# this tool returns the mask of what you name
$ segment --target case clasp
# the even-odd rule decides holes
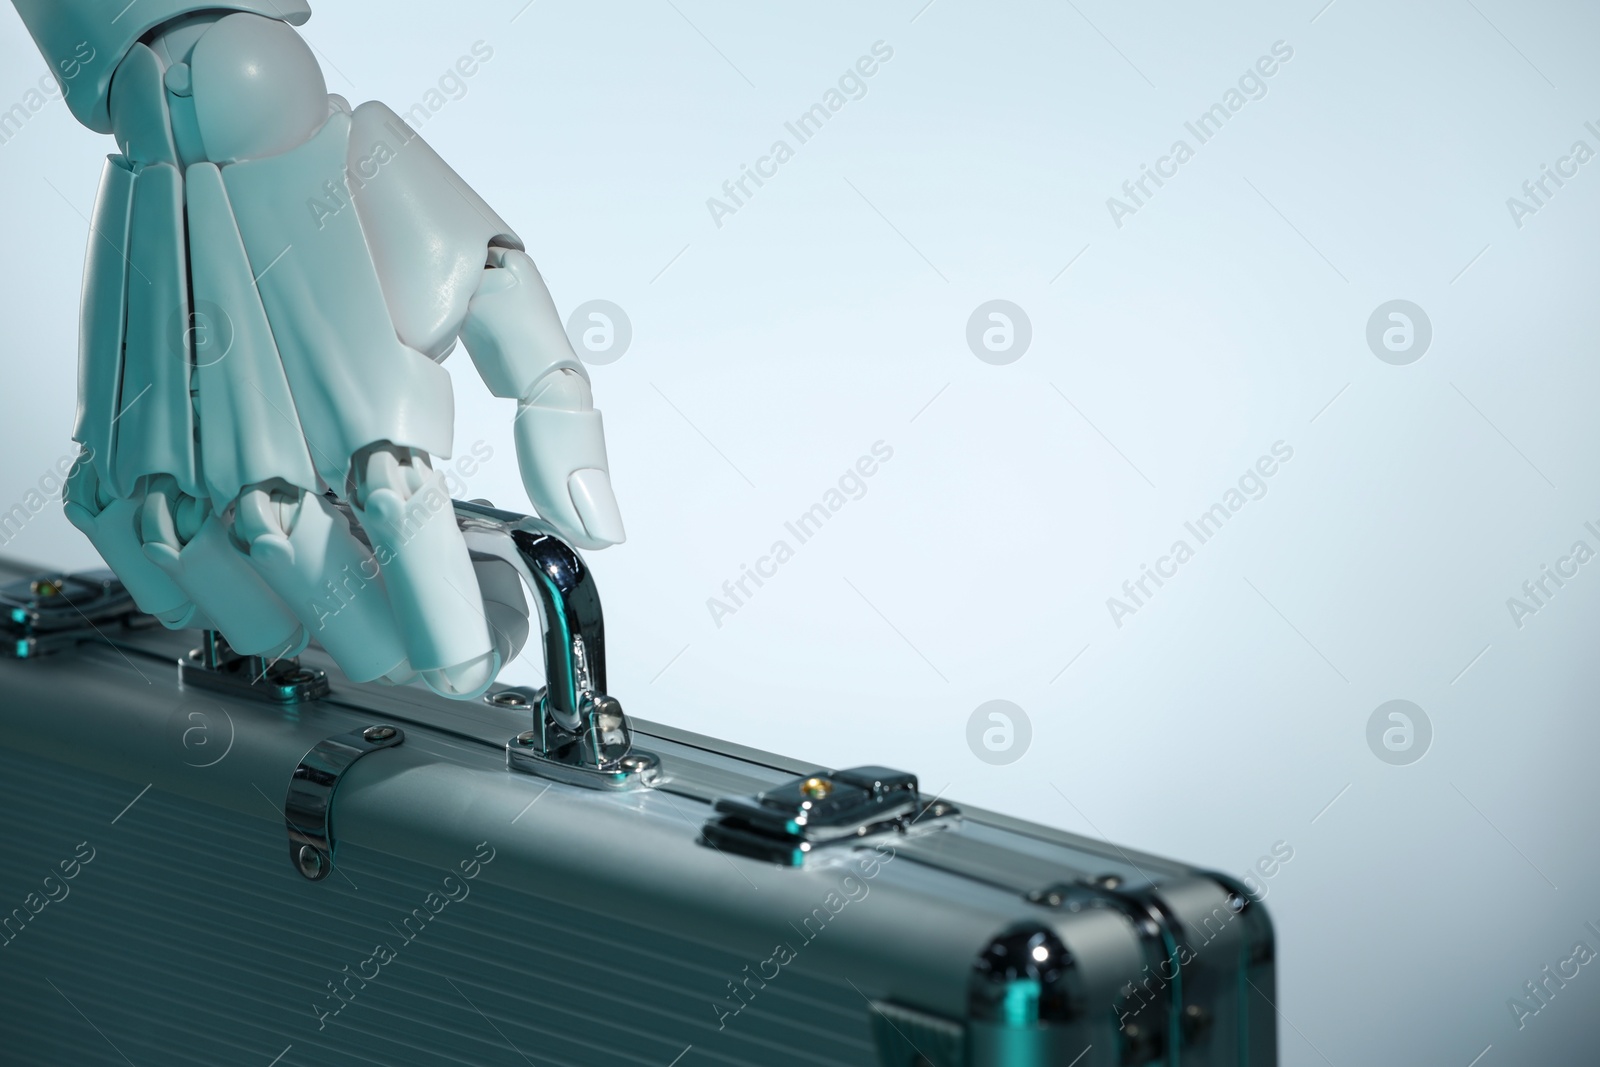
[[[751,797],[718,799],[714,809],[718,814],[703,826],[702,842],[721,850],[788,866],[802,866],[809,854],[821,848],[844,845],[877,834],[908,833],[915,829],[930,828],[959,815],[957,808],[936,798],[923,800],[916,775],[875,766],[830,772],[820,771]]]

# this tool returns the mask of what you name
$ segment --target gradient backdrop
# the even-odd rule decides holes
[[[1576,963],[1576,943],[1600,950],[1595,776],[1600,616],[1600,361],[1595,360],[1600,87],[1593,61],[1600,11],[1574,2],[1309,0],[1289,4],[871,2],[752,5],[709,0],[320,3],[306,30],[337,93],[413,111],[427,139],[522,232],[566,315],[597,299],[624,309],[632,341],[590,355],[630,541],[593,558],[606,595],[613,690],[636,715],[833,765],[889,763],[954,798],[1256,878],[1278,923],[1284,1064],[1566,1065],[1600,1063],[1600,966]],[[27,104],[45,68],[11,9],[0,4],[0,107],[29,111],[0,144],[0,314],[7,328],[0,510],[21,501],[71,448],[78,281],[105,140],[77,126],[59,100]],[[457,454],[494,454],[458,491],[523,509],[508,402],[491,398],[457,355]],[[60,566],[90,566],[93,553],[50,501],[0,551]],[[878,47],[872,77],[846,80],[824,127],[803,143],[787,128]],[[820,502],[830,517],[804,544],[784,526]],[[1218,503],[1228,518],[1203,542],[1185,526]],[[722,187],[758,165],[773,175],[731,200]],[[1564,969],[1578,974],[1537,1001],[1524,985]],[[1186,127],[1218,103],[1227,121],[1196,133]],[[973,314],[994,299],[1016,306],[1004,321]],[[875,447],[893,457],[845,477]],[[793,158],[761,163],[783,139]]]

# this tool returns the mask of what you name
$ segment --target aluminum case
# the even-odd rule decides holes
[[[8,815],[0,866],[0,1064],[266,1064],[815,1065],[1270,1067],[1277,1062],[1273,932],[1264,907],[1229,877],[920,793],[879,767],[856,777],[637,719],[632,741],[659,758],[659,779],[646,788],[600,790],[508,769],[507,739],[529,729],[529,711],[510,698],[458,704],[415,689],[349,683],[313,645],[299,668],[326,673],[326,696],[285,704],[180,684],[178,663],[205,640],[199,632],[166,632],[135,613],[92,623],[50,655],[0,659],[0,801]],[[317,746],[366,731],[387,739],[340,766],[330,797],[331,868],[312,881],[286,825],[285,803]],[[751,832],[777,833],[751,804],[882,784],[876,817],[789,853],[740,844]],[[34,568],[0,563],[0,580],[31,579]]]

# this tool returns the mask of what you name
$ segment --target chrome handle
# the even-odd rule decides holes
[[[500,707],[529,707],[533,715],[532,727],[507,743],[509,767],[591,787],[618,789],[652,785],[660,779],[660,762],[654,755],[633,750],[631,730],[620,703],[606,692],[607,682],[603,612],[592,572],[579,554],[548,522],[475,503],[456,501],[455,517],[472,553],[503,560],[514,568],[532,595],[539,617],[547,684],[542,691],[502,690],[485,699]]]
[[[545,702],[552,720],[569,731],[579,729],[586,696],[603,696],[607,690],[603,612],[592,572],[578,553],[552,526],[541,519],[498,510],[481,504],[456,501],[455,507],[458,523],[471,552],[500,558],[516,569],[538,610],[546,675]]]

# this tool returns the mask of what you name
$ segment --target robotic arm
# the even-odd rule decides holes
[[[625,534],[610,482],[601,418],[542,278],[514,232],[394,113],[379,103],[353,108],[328,92],[314,55],[292,28],[311,14],[294,0],[240,0],[227,4],[142,0],[115,13],[100,0],[13,0],[84,125],[117,136],[96,207],[84,288],[78,439],[84,451],[67,490],[67,513],[128,585],[140,606],[171,626],[214,626],[239,653],[290,656],[315,636],[353,680],[420,678],[441,694],[467,699],[482,693],[527,634],[527,609],[516,583],[468,553],[432,459],[452,452],[453,406],[449,376],[437,365],[461,339],[493,394],[518,400],[515,433],[523,482],[538,513],[582,548],[620,543]]]

